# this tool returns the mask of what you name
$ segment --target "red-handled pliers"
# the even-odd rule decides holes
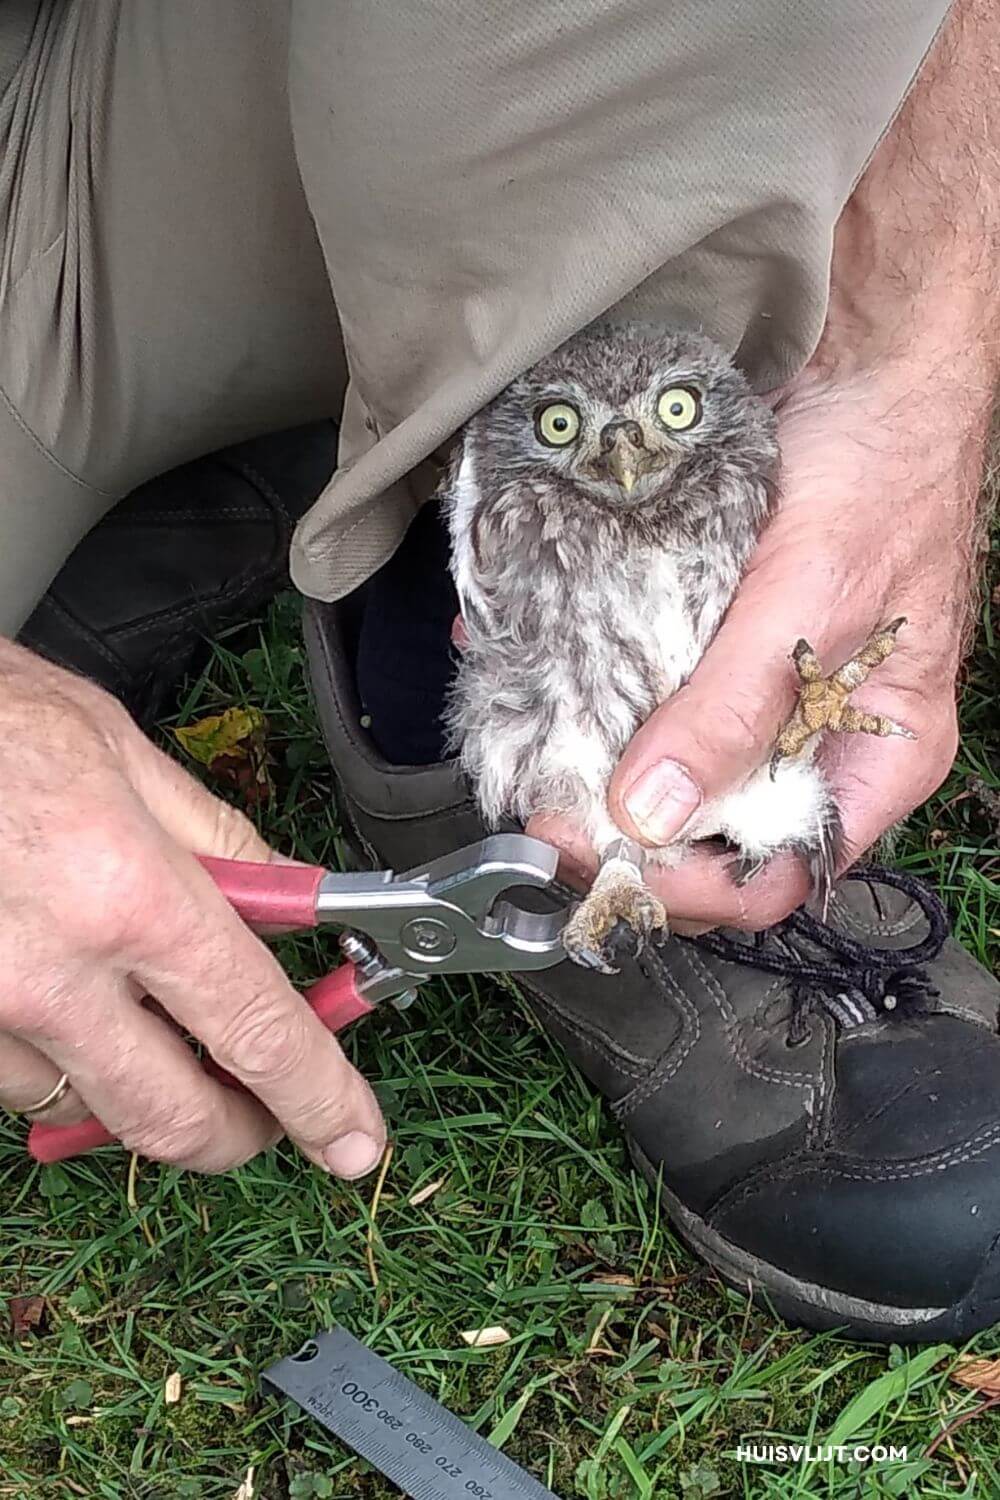
[[[339,942],[346,962],[307,991],[305,999],[327,1028],[336,1033],[387,999],[400,1007],[411,1002],[415,987],[436,973],[507,973],[548,968],[565,957],[561,935],[567,914],[561,902],[535,897],[535,912],[514,901],[517,888],[548,889],[556,876],[557,854],[553,847],[521,834],[498,834],[407,872],[340,873],[302,865],[262,864],[206,858],[202,862],[241,917],[250,925],[301,928],[330,924],[344,928]],[[69,1126],[31,1124],[28,1152],[39,1162],[54,1162],[111,1142],[113,1137],[93,1118]],[[235,1080],[208,1057],[203,1066],[222,1082],[240,1088]]]

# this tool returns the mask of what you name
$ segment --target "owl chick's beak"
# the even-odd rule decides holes
[[[601,446],[606,468],[627,496],[631,494],[639,478],[647,472],[651,466],[652,455],[646,447],[641,427],[634,420],[608,423],[601,433]]]
[[[607,465],[610,473],[626,494],[631,494],[638,477],[638,466],[634,456],[625,443],[619,442],[607,457]]]

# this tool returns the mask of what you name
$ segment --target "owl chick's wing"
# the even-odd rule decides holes
[[[460,434],[451,453],[446,481],[440,493],[448,526],[452,550],[451,569],[463,619],[467,629],[477,629],[488,632],[495,626],[494,611],[489,591],[484,584],[477,558],[476,532],[483,496],[476,471],[472,448],[467,436]]]

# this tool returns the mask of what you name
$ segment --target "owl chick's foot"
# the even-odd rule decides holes
[[[620,972],[611,960],[620,954],[626,943],[637,956],[655,932],[666,927],[667,917],[664,906],[645,884],[639,866],[631,860],[616,855],[605,859],[588,894],[572,913],[563,932],[563,942],[568,956],[580,966],[608,974]]]
[[[831,675],[824,678],[821,664],[807,641],[800,639],[791,653],[801,683],[797,704],[776,742],[770,763],[771,776],[782,759],[799,754],[814,736],[824,729],[915,738],[911,731],[886,716],[864,713],[847,704],[848,696],[866,680],[872,670],[891,655],[895,648],[897,632],[907,621],[901,616],[871,636],[862,650]]]

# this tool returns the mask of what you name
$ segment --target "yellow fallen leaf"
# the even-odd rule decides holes
[[[255,1493],[254,1482],[254,1467],[250,1466],[234,1497],[234,1500],[254,1500]]]
[[[172,732],[183,749],[200,763],[210,767],[214,761],[224,757],[240,760],[248,759],[262,737],[265,726],[264,716],[258,708],[230,708],[218,715],[206,717],[188,726],[175,728]]]
[[[415,1208],[428,1200],[442,1188],[446,1180],[442,1178],[429,1183],[408,1198],[408,1205]]]
[[[182,1378],[179,1372],[174,1371],[167,1376],[164,1387],[164,1401],[167,1406],[175,1405],[180,1401],[182,1390]]]
[[[949,1372],[950,1378],[956,1383],[989,1396],[1000,1396],[1000,1357],[992,1359],[972,1356],[962,1356]]]
[[[492,1326],[474,1330],[462,1331],[460,1336],[467,1345],[478,1348],[494,1347],[502,1345],[511,1340],[511,1334],[501,1326]]]

